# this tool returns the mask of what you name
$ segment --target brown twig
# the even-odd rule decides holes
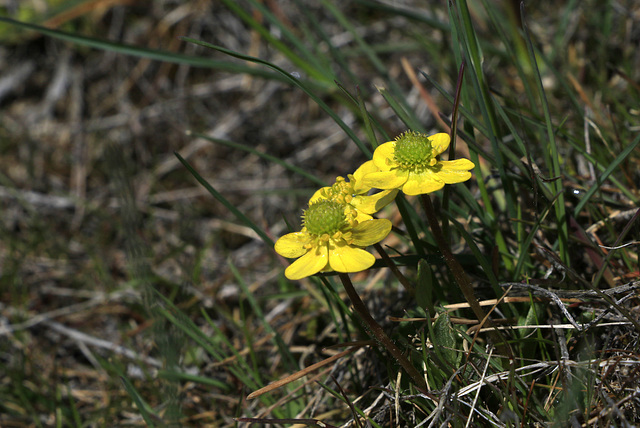
[[[251,393],[247,397],[247,399],[252,399],[292,382],[314,371],[347,355],[355,351],[358,347],[353,347],[323,360],[284,378],[273,382],[262,388]]]

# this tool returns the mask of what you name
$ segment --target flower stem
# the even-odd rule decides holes
[[[460,288],[465,298],[479,321],[481,321],[487,316],[475,296],[471,283],[464,270],[452,253],[440,227],[433,205],[429,196],[425,194],[421,194],[421,201],[427,217],[432,233],[441,253]]]
[[[373,318],[370,314],[366,306],[360,298],[355,289],[347,273],[339,273],[340,278],[355,310],[361,318],[368,333],[391,354],[394,358],[403,368],[412,379],[418,388],[426,392],[427,386],[425,379],[404,355],[401,351],[395,344],[386,334],[382,328]]]
[[[409,292],[411,296],[415,296],[415,291],[413,286],[409,282],[405,276],[400,272],[397,266],[391,259],[384,249],[379,243],[375,243],[374,247],[389,268],[405,288],[407,292]]]
[[[494,325],[480,305],[476,297],[471,283],[463,268],[452,253],[440,227],[433,205],[429,196],[425,194],[421,194],[421,201],[427,217],[432,232],[440,251],[470,307],[478,319],[480,323],[484,323],[488,326]],[[503,355],[507,355],[513,362],[513,353],[498,330],[490,331],[491,338],[496,346]]]

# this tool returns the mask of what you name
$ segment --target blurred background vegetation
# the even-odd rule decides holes
[[[0,15],[0,426],[248,426],[236,418],[280,418],[279,426],[314,426],[316,419],[335,426],[495,425],[624,426],[639,419],[637,300],[632,294],[637,280],[640,96],[640,5],[634,1],[523,2],[509,1],[261,1],[1,0]],[[444,335],[421,323],[391,321],[388,317],[425,316],[424,309],[383,270],[353,276],[372,312],[403,346],[424,357],[432,393],[421,396],[372,345],[281,389],[247,401],[250,392],[339,352],[329,346],[364,338],[332,277],[292,284],[281,275],[285,265],[265,243],[298,226],[300,212],[319,185],[351,172],[380,144],[407,130],[448,132],[459,69],[466,62],[457,152],[477,163],[476,180],[439,195],[450,240],[483,299],[501,296],[500,283],[531,283],[585,294],[561,295],[578,322],[597,321],[584,331],[544,328],[505,332],[518,362],[506,379],[495,378],[478,399],[466,390],[492,362],[487,375],[510,369],[486,351],[483,335],[463,360],[475,369],[460,375],[461,359],[433,352],[427,344],[443,340],[460,357],[467,328],[455,322]],[[567,323],[567,314],[527,289],[522,300],[493,314],[507,325]],[[437,258],[428,274],[430,298],[437,306],[465,302]],[[387,243],[403,255],[412,255],[411,242],[400,235]],[[625,286],[625,296],[596,292]],[[530,376],[514,370],[535,363]],[[193,177],[212,185],[214,196]],[[398,212],[390,210],[383,215],[398,221]],[[423,225],[419,214],[402,212]],[[224,49],[207,49],[195,40]],[[619,323],[599,330],[601,322]],[[454,315],[474,317],[463,309]]]

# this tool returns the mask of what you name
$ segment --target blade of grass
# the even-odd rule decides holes
[[[290,82],[299,88],[304,92],[326,112],[343,130],[354,142],[362,152],[370,158],[372,154],[355,134],[333,110],[322,100],[317,96],[300,80],[276,65],[264,60],[235,52],[225,48],[191,38],[183,37],[182,40],[209,48],[243,60],[264,65],[278,72]]]
[[[401,121],[406,125],[408,129],[419,132],[425,132],[424,128],[416,117],[411,110],[407,110],[386,88],[378,87],[379,92],[387,102],[391,108],[396,114]]]
[[[383,124],[377,119],[367,110],[364,97],[363,96],[359,86],[356,86],[356,95],[351,94],[342,84],[336,83],[338,87],[348,98],[354,105],[358,106],[358,108],[365,124],[365,130],[369,139],[373,138],[375,143],[375,147],[372,145],[373,149],[378,146],[373,129],[369,130],[368,127],[375,125],[376,129],[382,136],[384,141],[390,141],[391,139],[387,133]],[[365,112],[368,116],[364,116]]]
[[[492,5],[486,0],[482,0],[483,6],[490,20],[494,30],[502,42],[506,50],[507,59],[511,59],[510,64],[515,66],[530,106],[535,105],[535,96],[530,81],[532,76],[531,67],[524,43],[524,41],[516,26],[512,21],[516,19],[515,15],[507,18],[502,14],[499,15],[499,9]],[[510,19],[509,34],[500,23]],[[523,64],[524,60],[528,62]]]
[[[159,370],[157,374],[158,378],[160,378],[175,381],[182,381],[193,382],[221,389],[224,391],[230,391],[231,387],[227,384],[216,379],[206,377],[194,374],[186,373],[173,370]]]
[[[50,37],[69,42],[74,44],[141,58],[146,58],[160,61],[208,68],[240,74],[245,74],[285,82],[289,81],[280,74],[235,63],[166,51],[150,49],[122,43],[110,41],[52,29],[28,23],[17,21],[10,18],[0,16],[0,21],[15,26],[35,31]]]
[[[68,399],[70,412],[71,414],[69,419],[73,422],[73,426],[82,426],[80,413],[79,413],[76,401],[73,396],[72,389],[71,385],[67,384],[67,397]]]
[[[495,105],[497,111],[500,116],[509,129],[513,138],[521,152],[521,157],[527,156],[528,153],[524,142],[520,136],[515,126],[506,113],[505,109],[497,102],[493,105]],[[521,160],[516,154],[509,150],[508,153],[510,153],[509,159],[513,165],[517,167],[525,177],[529,176],[530,170]],[[542,189],[546,198],[550,199],[552,194],[553,194],[551,189],[549,189],[549,184],[538,176],[536,176],[538,183],[538,188]]]
[[[548,103],[536,59],[536,55],[526,22],[526,18],[524,10],[524,3],[521,3],[521,15],[525,37],[534,74],[541,105],[543,110],[547,132],[547,139],[543,144],[543,153],[547,169],[550,171],[552,176],[561,178],[562,174],[557,144],[555,138],[555,134]],[[570,266],[570,259],[568,245],[568,220],[566,214],[566,210],[563,189],[561,180],[556,180],[550,184],[554,191],[553,193],[558,195],[558,199],[555,205],[555,213],[558,226],[558,244],[560,259],[568,266]]]
[[[452,21],[454,31],[458,34],[461,42],[462,54],[470,69],[468,81],[472,83],[475,94],[476,103],[486,124],[490,130],[488,137],[490,142],[498,171],[505,191],[506,207],[509,217],[516,218],[515,190],[507,176],[507,170],[503,155],[502,146],[499,145],[499,139],[502,134],[499,128],[497,118],[482,65],[484,58],[471,18],[466,0],[456,1],[457,7],[450,13],[455,17]],[[508,259],[504,259],[506,267],[510,270],[512,264]],[[468,94],[465,101],[470,101]],[[469,102],[465,102],[466,105],[473,105]]]
[[[364,100],[360,91],[359,87],[356,87],[357,100],[359,108],[360,108],[361,116],[364,122],[365,128],[366,133],[373,151],[378,147],[378,143],[372,126],[371,119]]]
[[[391,91],[398,100],[399,104],[403,106],[403,108],[414,116],[414,120],[418,121],[406,102],[404,94],[402,90],[396,81],[390,77],[388,70],[384,63],[358,32],[354,26],[350,21],[336,6],[333,1],[325,0],[320,0],[325,9],[332,14],[343,28],[350,33],[354,41],[362,51],[377,72],[388,84]]]
[[[603,173],[609,170],[609,166],[605,167],[605,164],[610,166],[610,162],[602,162],[597,159],[596,155],[589,153],[571,136],[564,134],[563,135],[575,150],[581,154],[587,161],[594,165],[594,167]],[[606,179],[610,181],[632,202],[637,204],[638,198],[631,190],[612,174],[613,170],[606,175]],[[630,144],[637,144],[636,140]],[[620,159],[620,163],[624,161],[624,159]],[[622,150],[626,151],[628,147]],[[584,207],[582,205],[580,212]],[[616,161],[617,159],[621,156],[617,156]]]
[[[537,217],[537,218],[526,237],[519,245],[519,255],[515,267],[513,277],[516,278],[520,278],[526,262],[529,257],[529,248],[536,234],[539,230],[554,203],[557,203],[554,197],[550,202]]]
[[[181,156],[177,152],[173,152],[179,160],[196,179],[212,196],[226,207],[230,211],[235,215],[237,219],[256,232],[260,237],[268,246],[273,247],[274,243],[272,239],[258,226],[243,213],[234,206],[221,194],[216,190]]]
[[[285,361],[287,361],[289,368],[298,369],[297,364],[291,353],[285,344],[280,335],[276,330],[274,330],[266,319],[262,310],[248,286],[233,263],[229,261],[228,265],[232,273],[236,279],[244,294],[243,295],[249,303],[256,317],[260,320],[266,331],[273,335],[274,335],[275,343],[278,348],[280,353]]]
[[[206,135],[205,134],[188,132],[188,135],[204,139],[208,141],[250,153],[281,166],[307,179],[313,183],[321,187],[328,186],[324,181],[303,169],[293,165],[277,157],[260,151],[248,146],[231,141],[217,138]]]
[[[463,238],[471,250],[477,262],[479,263],[487,277],[492,287],[498,296],[502,295],[502,291],[498,284],[498,280],[493,272],[491,265],[473,239],[473,238],[466,230],[463,225],[458,222],[457,219],[448,212],[444,211],[442,212],[454,226]]]
[[[464,60],[460,66],[456,86],[456,90],[454,100],[450,131],[450,142],[448,158],[449,161],[454,161],[456,154],[456,145],[457,139],[458,117],[459,109],[461,98],[461,90],[464,77],[465,63]],[[449,206],[451,186],[445,186],[443,190],[442,201],[442,211],[447,213]],[[445,236],[449,236],[449,223],[443,220],[442,228]]]
[[[154,290],[159,299],[169,308],[159,307],[157,310],[158,314],[164,318],[177,328],[182,331],[217,361],[220,363],[225,363],[225,368],[235,377],[243,383],[248,389],[257,389],[262,382],[260,379],[260,373],[253,370],[251,366],[220,329],[216,323],[212,320],[203,308],[201,312],[205,320],[209,323],[215,334],[208,336],[192,321],[187,317],[168,299],[160,293]],[[233,359],[224,353],[224,349],[219,342],[222,342],[232,353]],[[265,397],[264,402],[268,405],[272,404],[272,399]]]
[[[640,142],[640,134],[630,143],[624,148],[616,158],[612,161],[598,178],[595,184],[587,190],[582,198],[574,208],[574,216],[577,216],[601,186],[629,155],[634,152],[634,151]],[[629,192],[628,196],[631,201],[637,202],[637,198],[633,194]],[[620,188],[621,190],[627,187],[620,184]],[[599,162],[597,165],[600,166]]]
[[[294,0],[298,8],[304,15],[307,23],[319,37],[322,42],[329,48],[329,53],[335,62],[346,75],[353,85],[358,85],[361,83],[357,75],[351,70],[347,60],[342,50],[335,46],[330,37],[320,24],[316,15],[313,14],[309,7],[300,0]],[[306,31],[306,26],[302,26],[302,30]]]
[[[469,122],[479,133],[489,139],[490,132],[479,119],[475,117],[473,113],[463,104],[459,106],[459,112],[465,120],[465,122]],[[444,87],[428,74],[421,70],[418,72],[428,80],[430,84],[434,86],[442,96],[444,96],[447,101],[453,105],[454,101],[454,97],[445,90]],[[495,164],[493,157],[489,153],[484,151],[479,145],[475,145],[474,148],[485,157],[492,160],[491,164]]]
[[[162,421],[159,417],[153,413],[153,411],[130,381],[124,374],[120,374],[120,378],[122,382],[125,389],[136,405],[137,408],[145,422],[147,426],[152,428],[156,426],[153,420]]]
[[[356,0],[355,2],[371,9],[382,12],[388,16],[401,16],[420,23],[426,24],[426,27],[446,31],[450,31],[450,25],[438,19],[436,19],[431,16],[414,9],[409,8],[397,7],[396,4],[389,4],[376,1],[364,0]]]
[[[516,206],[517,197],[512,183],[509,179],[505,161],[506,146],[498,144],[500,133],[493,103],[482,68],[483,56],[471,19],[466,1],[462,0],[454,6],[449,2],[449,13],[452,26],[452,37],[460,42],[454,46],[458,47],[460,62],[466,62],[471,69],[467,81],[472,86],[472,91],[462,91],[463,104],[469,106],[477,104],[484,122],[488,128],[485,133],[491,144],[493,155],[494,165],[497,169],[500,176],[506,200],[505,207],[509,217],[514,219],[517,215]],[[513,264],[501,227],[495,227],[496,216],[488,190],[484,183],[484,172],[477,154],[471,151],[471,159],[476,165],[475,172],[478,179],[479,190],[488,215],[493,221],[485,226],[495,231],[495,241],[498,246],[506,271],[512,271]],[[465,128],[472,136],[471,126],[465,122]],[[471,93],[475,94],[475,104],[471,98]],[[465,110],[461,108],[460,112],[466,117]],[[470,119],[473,124],[477,123],[478,119]]]
[[[302,56],[295,53],[290,49],[281,41],[273,35],[269,29],[262,25],[246,11],[246,7],[235,0],[222,0],[227,7],[232,10],[234,14],[240,18],[256,31],[272,46],[288,58],[291,62],[302,70],[310,77],[315,80],[322,82],[326,85],[330,85],[335,78],[329,68],[318,60],[323,57],[310,52],[299,37],[295,36],[288,28],[288,27],[277,18],[266,8],[260,2],[253,0],[248,0],[255,9],[260,11],[260,14],[278,29],[283,38],[287,40],[301,52]]]

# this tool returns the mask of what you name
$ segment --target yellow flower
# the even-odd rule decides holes
[[[366,195],[372,187],[363,185],[362,178],[367,174],[379,171],[373,161],[367,161],[357,169],[354,173],[347,176],[349,181],[342,177],[337,177],[335,182],[332,186],[319,189],[310,199],[310,203],[314,203],[322,200],[331,200],[351,206],[357,212],[356,221],[361,222],[372,219],[372,215],[379,211],[393,200],[397,194],[397,189],[389,190],[385,190],[372,195]]]
[[[375,261],[375,257],[362,248],[378,242],[385,238],[391,230],[391,221],[384,219],[377,219],[367,220],[361,223],[356,220],[357,214],[353,208],[348,205],[330,200],[320,200],[314,203],[310,203],[309,208],[303,214],[302,231],[283,235],[275,244],[275,249],[278,254],[288,258],[298,258],[285,271],[285,275],[288,279],[296,280],[313,275],[321,271],[358,272],[371,267]]]
[[[406,195],[416,195],[430,193],[441,189],[446,184],[451,184],[467,181],[471,176],[470,170],[476,166],[467,159],[458,159],[451,161],[440,161],[436,157],[448,148],[450,141],[449,134],[441,133],[430,136],[414,132],[408,131],[398,137],[393,141],[382,144],[374,151],[373,162],[380,171],[366,174],[363,179],[363,185],[381,189],[401,189]]]

